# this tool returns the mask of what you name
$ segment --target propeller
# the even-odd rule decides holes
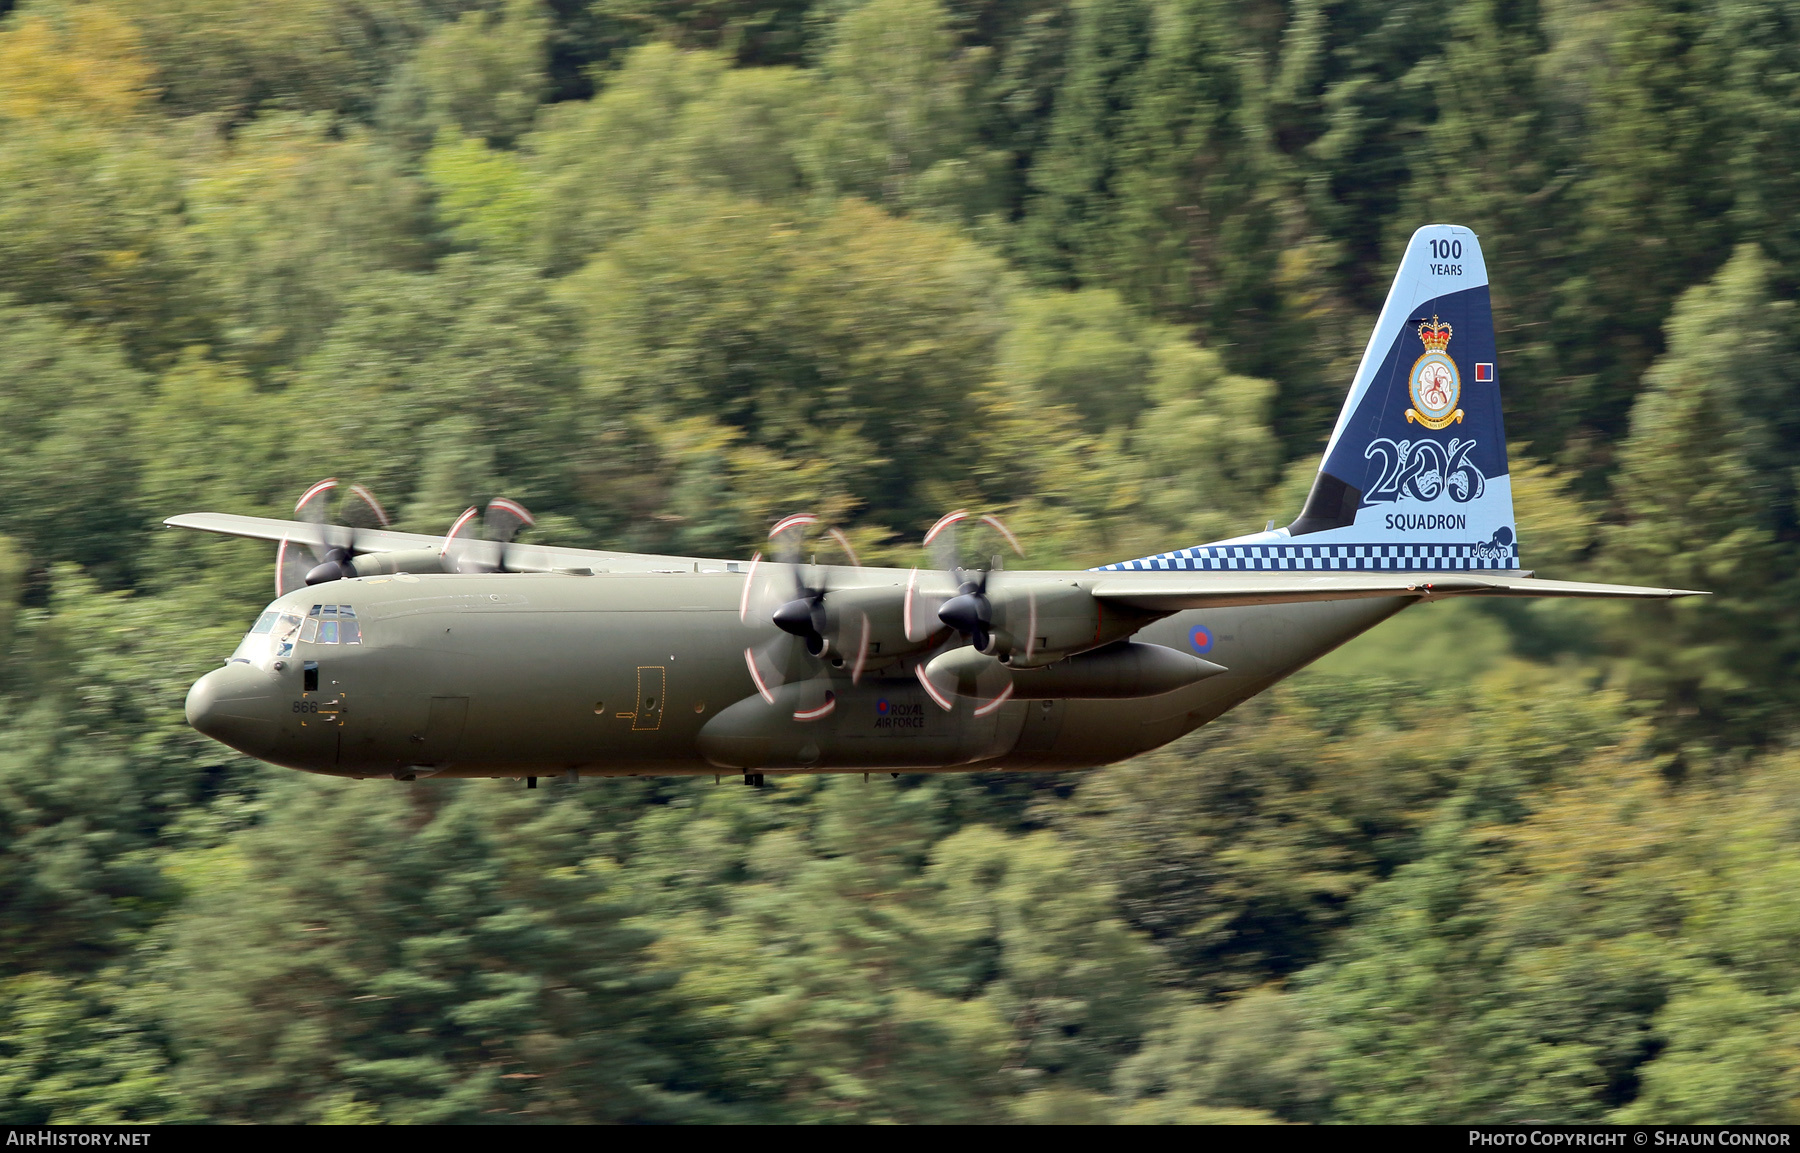
[[[336,579],[344,575],[348,565],[355,554],[358,529],[386,528],[390,522],[385,509],[367,488],[357,483],[341,488],[337,478],[327,478],[308,488],[294,507],[295,519],[309,526],[282,539],[278,549],[275,572],[276,593],[278,597],[302,587]],[[336,515],[330,515],[335,501]]]
[[[295,505],[295,519],[302,523],[279,543],[276,565],[276,595],[344,578],[397,571],[483,573],[508,570],[517,533],[536,521],[522,505],[505,497],[492,500],[477,525],[478,508],[470,507],[454,522],[439,548],[367,554],[358,545],[360,531],[389,528],[390,519],[378,500],[362,485],[341,486],[335,477],[310,486]]]
[[[780,631],[760,645],[746,647],[744,657],[758,692],[769,704],[775,704],[775,690],[791,681],[808,680],[816,683],[793,714],[796,720],[812,722],[832,713],[836,695],[828,688],[835,669],[849,668],[852,683],[859,683],[869,656],[871,624],[866,612],[833,614],[829,601],[832,568],[817,565],[816,554],[804,548],[810,541],[842,554],[851,568],[860,568],[860,562],[848,539],[835,527],[819,533],[819,517],[798,513],[775,524],[769,535],[768,556],[759,551],[752,559],[740,603],[740,621],[748,626],[767,619]]]
[[[1005,548],[1023,557],[1017,538],[996,516],[957,510],[938,520],[924,540],[935,570],[922,577],[916,569],[909,580],[905,609],[908,639],[924,640],[933,629],[949,629],[974,651],[989,657],[1008,658],[1020,647],[1013,633],[1004,627],[1018,610],[1009,600],[998,599]],[[929,696],[946,712],[954,708],[954,696],[972,698],[976,717],[990,714],[1010,699],[1014,691],[1011,676],[1001,660],[941,662],[938,658],[918,665],[915,673]],[[1035,594],[1028,588],[1023,590],[1023,651],[1029,659],[1036,632]],[[964,567],[965,528],[976,528],[975,540],[990,547],[984,567]],[[953,645],[945,652],[954,652],[961,646]]]
[[[479,510],[474,505],[464,511],[452,525],[446,536],[442,553],[445,571],[461,573],[489,573],[507,570],[506,561],[514,539],[523,528],[536,525],[535,519],[523,505],[502,496],[491,500],[481,518],[478,532],[474,522]]]

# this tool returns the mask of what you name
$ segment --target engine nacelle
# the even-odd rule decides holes
[[[1103,604],[1073,580],[1019,580],[1002,574],[988,594],[993,615],[989,655],[1002,658],[1010,668],[1026,669],[1055,664],[1074,654],[1111,645],[1128,637],[1161,615]],[[945,630],[936,615],[937,598],[946,595],[941,587],[919,598],[912,611],[931,613],[924,623],[913,621],[914,639],[908,636],[906,626],[908,588],[903,583],[836,588],[825,595],[827,656],[853,662],[867,632],[866,666],[873,668],[891,665],[893,658],[925,652],[941,643]]]
[[[437,573],[447,571],[443,554],[437,549],[418,549],[361,554],[347,562],[345,576],[361,577],[402,573]]]
[[[904,625],[905,585],[893,584],[832,589],[825,597],[828,624],[826,632],[831,652],[852,662],[863,643],[865,623],[867,628],[868,660],[876,664],[887,664],[893,657],[923,650],[934,638],[911,641],[907,637]]]
[[[991,651],[1013,669],[1028,669],[1054,665],[1075,654],[1101,648],[1127,638],[1154,619],[1154,615],[1104,605],[1075,581],[1050,581],[1016,585],[1009,581],[993,592],[996,642]]]
[[[1224,667],[1160,645],[1125,640],[1042,667],[1009,669],[1014,699],[1033,700],[1066,699],[1124,699],[1162,695],[1226,671]],[[978,684],[986,673],[988,681],[1000,666],[996,659],[965,646],[937,656],[924,670],[933,684],[944,687]]]

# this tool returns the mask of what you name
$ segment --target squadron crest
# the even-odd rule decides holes
[[[1452,335],[1452,326],[1434,316],[1431,321],[1422,323],[1417,330],[1425,350],[1412,367],[1409,380],[1409,390],[1412,406],[1405,414],[1408,422],[1416,422],[1427,428],[1437,430],[1464,419],[1464,411],[1457,407],[1460,396],[1460,373],[1446,350]]]

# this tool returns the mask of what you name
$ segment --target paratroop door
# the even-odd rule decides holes
[[[659,730],[664,704],[664,695],[666,687],[666,669],[661,666],[639,666],[637,670],[637,694],[632,721],[632,730]]]

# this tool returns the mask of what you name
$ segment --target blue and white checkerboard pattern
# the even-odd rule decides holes
[[[1098,567],[1095,571],[1309,571],[1416,571],[1494,569],[1518,569],[1517,543],[1501,547],[1491,543],[1469,544],[1328,544],[1283,543],[1200,546]]]

